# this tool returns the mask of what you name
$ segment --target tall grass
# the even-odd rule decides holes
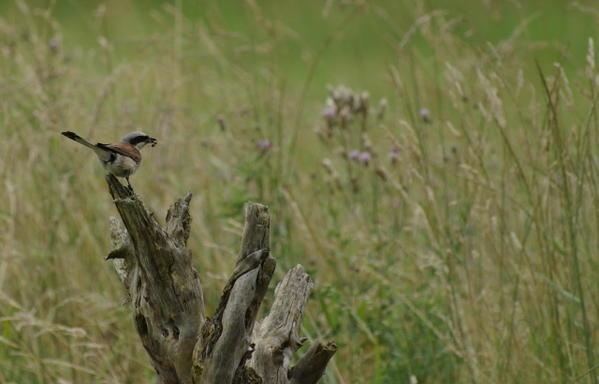
[[[0,181],[0,382],[34,383],[53,382],[146,382],[154,376],[132,325],[118,280],[102,258],[109,251],[108,222],[115,212],[104,185],[101,167],[89,152],[61,139],[59,131],[72,130],[99,141],[109,141],[139,128],[159,138],[159,146],[144,153],[144,163],[131,183],[160,217],[170,202],[188,190],[194,192],[191,244],[209,306],[214,306],[232,265],[241,230],[241,207],[247,199],[269,204],[273,217],[272,248],[283,270],[297,262],[305,265],[318,284],[303,324],[309,338],[325,337],[336,340],[340,348],[325,377],[327,383],[469,382],[480,383],[599,382],[599,270],[598,75],[592,36],[580,36],[588,45],[587,56],[564,57],[564,63],[534,63],[531,47],[518,31],[501,43],[476,46],[466,44],[445,12],[417,10],[412,27],[391,38],[398,55],[382,74],[384,86],[373,80],[377,95],[353,87],[319,84],[318,98],[312,97],[311,71],[353,17],[367,11],[387,20],[377,7],[364,5],[349,9],[325,44],[307,61],[305,85],[296,87],[276,58],[274,47],[293,43],[298,38],[251,2],[245,7],[258,32],[251,37],[230,33],[218,17],[196,24],[181,16],[176,4],[153,15],[165,32],[117,45],[102,32],[103,7],[96,14],[97,44],[93,48],[69,45],[50,11],[21,4],[18,19],[0,18]]]

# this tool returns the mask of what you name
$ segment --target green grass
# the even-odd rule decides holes
[[[104,11],[84,2],[0,2],[0,262],[0,383],[107,382],[136,383],[150,381],[154,374],[135,333],[118,279],[103,259],[109,250],[109,216],[116,214],[94,156],[58,135],[68,129],[99,141],[112,140],[139,128],[159,138],[159,146],[145,152],[144,163],[132,180],[138,194],[162,217],[173,199],[193,191],[191,245],[208,304],[213,309],[232,266],[240,237],[242,205],[250,199],[268,204],[272,215],[272,249],[280,264],[277,281],[288,267],[301,262],[317,282],[303,323],[307,337],[335,339],[340,347],[326,374],[325,383],[469,382],[480,383],[599,382],[599,270],[598,73],[588,39],[597,37],[598,9],[592,1],[573,3],[558,1],[488,4],[462,0],[449,2],[237,2],[232,1],[164,4],[135,1],[108,1]],[[367,109],[339,111],[328,126],[321,115],[329,91],[341,84],[370,93]],[[369,153],[368,165],[349,158],[352,151]],[[256,144],[267,138],[274,146],[262,152]],[[381,98],[389,101],[384,114],[379,116]],[[430,119],[422,119],[421,107],[430,110]]]

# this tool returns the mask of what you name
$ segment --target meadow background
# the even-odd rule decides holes
[[[317,282],[302,325],[307,337],[334,339],[340,347],[322,382],[327,383],[599,383],[599,130],[597,111],[599,78],[595,58],[599,35],[599,7],[596,1],[539,0],[491,1],[460,0],[196,1],[0,1],[0,383],[149,383],[154,375],[135,332],[118,278],[103,258],[109,250],[109,217],[116,214],[95,156],[58,134],[69,129],[95,141],[108,142],[138,128],[159,139],[157,148],[145,150],[143,166],[131,180],[138,193],[161,218],[172,200],[193,191],[191,243],[210,313],[233,266],[241,232],[243,204],[250,199],[269,205],[272,218],[272,250],[279,263],[275,281],[295,263],[302,263]]]

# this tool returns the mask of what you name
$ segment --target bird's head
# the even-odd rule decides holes
[[[121,142],[133,145],[139,149],[143,148],[145,145],[149,144],[153,147],[157,145],[157,140],[154,138],[149,136],[142,132],[137,131],[128,134],[124,136],[121,140]]]

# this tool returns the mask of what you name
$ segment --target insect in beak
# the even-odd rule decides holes
[[[151,146],[154,147],[157,145],[157,140],[155,138],[149,137],[149,139],[148,139]]]

